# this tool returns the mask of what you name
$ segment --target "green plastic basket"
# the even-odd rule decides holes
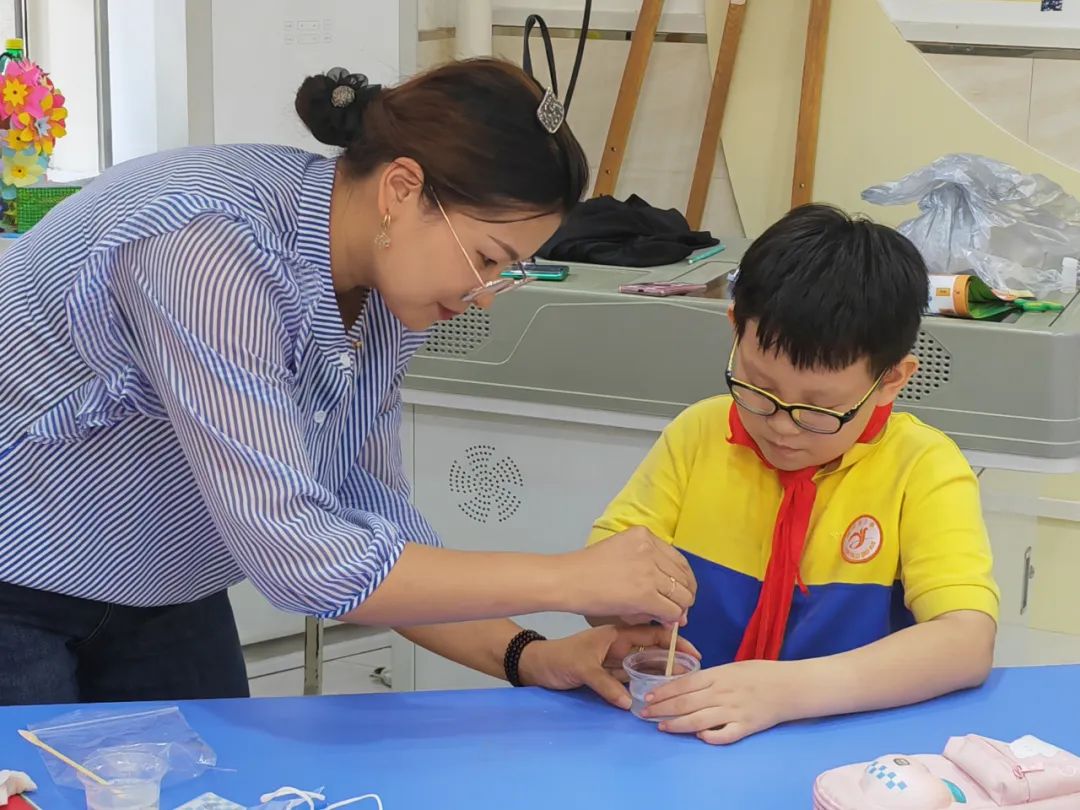
[[[56,205],[79,190],[80,186],[61,186],[32,186],[17,189],[15,214],[16,228],[19,233],[25,233],[36,224]]]

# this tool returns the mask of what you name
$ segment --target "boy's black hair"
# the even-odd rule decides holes
[[[737,333],[742,338],[748,321],[755,321],[760,348],[784,354],[797,368],[843,369],[865,358],[876,376],[901,361],[912,349],[929,299],[928,270],[915,245],[892,228],[850,215],[830,205],[812,204],[795,208],[753,241],[741,261],[733,292]]]

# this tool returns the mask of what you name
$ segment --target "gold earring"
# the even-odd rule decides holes
[[[391,220],[391,215],[387,212],[384,216],[374,239],[375,245],[380,248],[387,249],[391,246],[391,239],[389,231]]]

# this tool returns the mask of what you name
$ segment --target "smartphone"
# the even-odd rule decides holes
[[[569,274],[569,267],[565,265],[543,265],[524,261],[521,265],[528,277],[538,281],[565,281]],[[518,277],[515,270],[507,269],[500,275],[505,278],[514,278]]]
[[[651,283],[635,283],[620,285],[619,293],[642,295],[657,297],[667,297],[702,293],[707,289],[706,285],[671,282],[655,282]]]

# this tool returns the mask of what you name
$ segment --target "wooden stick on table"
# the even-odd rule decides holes
[[[746,9],[746,0],[729,0],[722,37],[708,102],[705,119],[686,212],[686,217],[692,229],[696,230],[700,228],[708,194],[713,169],[720,139],[720,134]]]
[[[26,741],[50,754],[89,779],[101,785],[107,785],[108,781],[60,752],[40,739],[35,733],[19,728],[18,733]]]
[[[822,88],[831,0],[811,0],[805,51],[800,105],[796,141],[791,203],[795,207],[812,201],[820,115]]]
[[[632,123],[654,39],[658,28],[664,0],[643,0],[639,13],[609,129],[601,162],[593,192],[594,197],[614,194]]]

